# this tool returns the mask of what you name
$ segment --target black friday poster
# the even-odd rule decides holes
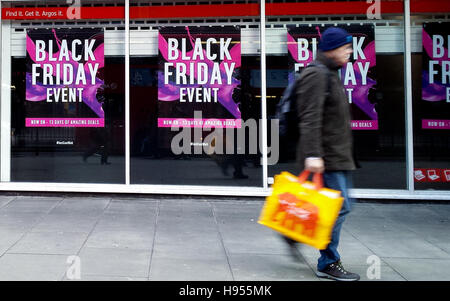
[[[241,128],[241,113],[239,109],[239,99],[235,99],[234,91],[240,85],[239,70],[241,63],[240,28],[235,26],[213,27],[179,26],[175,27],[160,28],[158,37],[159,57],[158,86],[158,127],[207,127]],[[202,118],[194,117],[194,112],[201,112]]]
[[[348,64],[340,69],[340,74],[351,108],[353,120],[352,121],[352,129],[357,130],[378,130],[378,115],[375,108],[375,104],[369,98],[369,92],[376,84],[375,65],[376,67],[376,57],[374,25],[365,25],[353,24],[351,25],[338,25],[353,36],[353,53],[352,58]],[[297,26],[288,26],[287,40],[288,46],[289,68],[289,83],[294,79],[294,74],[312,62],[316,57],[318,49],[318,44],[322,34],[330,25],[325,26],[317,25],[301,25]]]
[[[26,37],[27,49],[26,62],[27,66],[26,79],[26,100],[33,109],[27,114],[25,122],[27,127],[104,127],[104,113],[101,102],[98,101],[97,96],[103,86],[102,71],[104,67],[104,33],[103,28],[87,29],[28,29]]]

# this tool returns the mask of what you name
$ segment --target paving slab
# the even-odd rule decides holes
[[[160,242],[157,238],[153,247],[153,254],[159,258],[183,258],[196,259],[200,261],[207,258],[212,259],[218,258],[219,259],[224,259],[226,256],[226,252],[222,244],[219,239],[214,239],[204,240],[198,239],[187,241],[178,241]]]
[[[367,203],[361,203],[355,202],[351,208],[351,212],[347,215],[346,220],[352,219],[355,218],[364,218],[385,219],[386,217],[382,211],[382,208],[381,208],[377,206],[379,204]]]
[[[21,231],[28,231],[34,227],[38,223],[46,216],[46,214],[33,212],[27,212],[5,211],[0,211],[0,229],[14,230]]]
[[[50,197],[48,198],[28,196],[19,196],[5,205],[1,207],[0,211],[3,212],[33,213],[48,213],[56,206],[61,202],[62,198],[60,197]]]
[[[148,213],[142,212],[133,214],[129,213],[124,213],[120,212],[116,213],[109,212],[105,212],[98,220],[97,224],[95,226],[95,230],[114,231],[139,231],[154,232],[154,229],[156,221],[156,213]]]
[[[387,262],[396,272],[402,275],[406,280],[413,281],[450,281],[450,260],[446,259],[441,259],[399,258],[383,258],[383,261]]]
[[[216,223],[211,207],[207,204],[193,204],[190,213],[187,208],[181,209],[183,206],[178,207],[173,205],[167,206],[161,206],[157,219],[157,232],[163,234],[161,235],[179,240],[185,236],[187,240],[191,237],[197,237],[203,235],[216,235],[218,229]]]
[[[85,216],[85,215],[77,213],[61,213],[59,214],[51,213],[43,216],[34,226],[31,231],[34,232],[55,232],[59,231],[68,232],[91,232],[98,221],[98,217],[90,215]]]
[[[107,207],[111,200],[110,198],[93,198],[73,197],[68,198],[64,198],[51,212],[53,214],[80,214],[84,216],[98,216],[102,214]]]
[[[292,259],[292,257],[284,255],[271,255],[249,254],[243,253],[245,254],[230,254],[230,264],[232,268],[233,274],[236,281],[318,281],[318,279],[306,261],[299,262]]]
[[[193,239],[200,239],[203,237],[208,238],[212,236],[216,237],[218,232],[216,224],[212,221],[208,221],[204,222],[202,227],[202,222],[198,221],[182,221],[172,220],[174,221],[162,222],[158,222],[156,229],[156,233],[158,234],[159,240],[170,240],[179,241]]]
[[[169,216],[175,219],[190,219],[195,220],[200,218],[205,219],[214,218],[211,205],[205,201],[196,201],[188,202],[184,201],[178,202],[168,200],[170,201],[161,202],[159,206],[159,218],[164,218],[164,216]]]
[[[20,230],[8,229],[1,227],[0,230],[0,256],[1,256],[12,247],[24,236],[26,232]]]
[[[158,257],[158,255],[154,255],[152,259],[149,280],[158,281],[229,281],[233,280],[232,275],[227,261],[224,257],[220,259],[216,258],[205,258],[200,260],[199,258],[174,258]]]
[[[433,223],[440,219],[440,215],[437,211],[432,210],[428,204],[392,204],[380,206],[375,203],[373,207],[378,214],[389,220],[410,224],[411,223]]]
[[[211,202],[211,204],[218,216],[227,216],[244,215],[248,217],[255,218],[259,217],[261,211],[264,205],[264,202],[255,200],[256,201],[246,201],[224,202]]]
[[[269,232],[265,234],[257,234],[249,232],[243,232],[234,234],[230,232],[226,233],[222,232],[224,245],[229,253],[268,254],[286,255],[290,253],[285,247],[284,243],[275,233]]]
[[[85,247],[90,248],[98,248],[113,249],[117,248],[121,249],[144,250],[151,250],[153,242],[153,233],[144,229],[140,231],[110,230],[98,230],[96,229],[90,234],[88,239],[86,242]]]
[[[219,230],[222,236],[225,248],[231,253],[271,254],[289,254],[285,247],[285,243],[282,241],[277,233],[268,227],[258,224],[255,219],[239,215],[241,216],[226,216],[218,217],[218,222]]]
[[[159,204],[159,201],[151,200],[141,200],[131,199],[127,200],[119,199],[112,199],[104,213],[110,213],[133,214],[146,214],[151,215],[155,214]]]
[[[57,254],[76,255],[79,251],[87,238],[87,233],[67,232],[60,231],[58,232],[30,232],[24,235],[7,253],[52,254]]]
[[[47,255],[25,254],[5,254],[0,257],[0,281],[57,281],[62,279],[67,270],[70,266],[67,262],[67,256],[63,255]]]
[[[61,196],[43,196],[25,195],[19,195],[15,197],[14,201],[20,201],[27,200],[43,202],[54,201],[59,201],[64,198]]]
[[[437,247],[450,254],[450,242],[448,238],[450,231],[450,223],[441,223],[436,223],[427,224],[421,223],[411,223],[407,225],[408,229],[409,229],[420,237],[426,241]]]
[[[66,281],[103,281],[121,281],[119,282],[126,281],[145,281],[149,280],[146,278],[134,277],[130,277],[110,276],[104,276],[98,275],[100,276],[90,275],[84,275],[78,279],[68,279],[66,276],[61,280]]]
[[[83,247],[79,254],[81,262],[81,272],[83,278],[84,275],[93,276],[110,276],[129,277],[146,278],[148,277],[151,253],[151,250],[138,250],[122,249],[118,248],[114,249],[98,248],[91,248]]]
[[[190,218],[183,217],[183,218],[178,217],[162,216],[158,216],[157,227],[157,231],[165,234],[166,235],[191,235],[195,236],[195,232],[199,235],[212,235],[218,232],[218,227],[214,217]]]
[[[428,205],[429,209],[436,213],[439,217],[441,220],[445,220],[446,222],[450,222],[450,204],[432,204]]]
[[[16,198],[15,196],[0,196],[0,209]]]
[[[381,257],[394,257],[417,258],[445,258],[450,259],[449,254],[426,240],[421,236],[412,231],[404,224],[397,222],[386,220],[379,220],[378,223],[368,219],[365,221],[360,221],[357,223],[352,222],[345,225],[345,229],[377,255]]]

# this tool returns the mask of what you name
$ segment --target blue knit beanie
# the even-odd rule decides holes
[[[322,51],[327,51],[335,49],[349,43],[352,43],[352,37],[346,30],[336,27],[331,27],[327,29],[323,32],[323,33],[319,43],[319,49]]]

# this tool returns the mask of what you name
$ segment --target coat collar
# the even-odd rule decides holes
[[[330,58],[327,57],[323,52],[319,50],[317,53],[316,60],[323,64],[328,68],[331,70],[337,70],[341,68],[335,61]]]

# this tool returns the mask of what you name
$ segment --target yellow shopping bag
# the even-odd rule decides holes
[[[321,174],[314,174],[313,178],[313,182],[307,181],[309,175],[309,171],[304,171],[297,177],[287,171],[275,176],[272,194],[267,197],[259,219],[258,223],[269,227],[292,239],[312,246],[320,250],[325,249],[331,240],[331,233],[337,218],[343,202],[343,198],[340,191],[324,188]]]

